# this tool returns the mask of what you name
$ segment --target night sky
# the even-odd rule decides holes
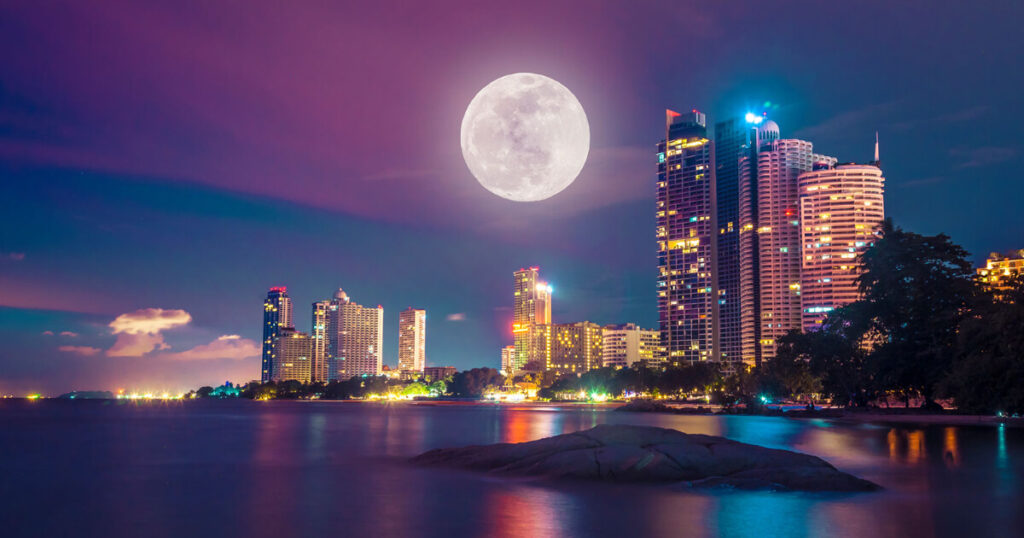
[[[102,2],[7,2],[0,6],[0,199],[0,393],[55,393],[74,389],[185,390],[196,386],[257,378],[263,296],[269,286],[288,285],[300,330],[309,330],[309,304],[341,287],[359,304],[385,306],[385,364],[397,362],[397,312],[411,305],[428,310],[427,357],[429,365],[498,366],[501,346],[510,343],[512,271],[536,264],[554,287],[554,320],[656,325],[654,215],[655,145],[662,134],[665,108],[702,109],[714,120],[764,108],[786,136],[812,140],[816,151],[847,161],[869,161],[878,130],[887,185],[886,211],[899,225],[919,233],[948,233],[980,262],[990,252],[1024,247],[1024,187],[1021,180],[1024,71],[1020,2],[640,2],[366,2],[359,6],[330,2],[136,2],[109,0]],[[570,88],[586,109],[592,136],[590,159],[575,184],[549,200],[524,204],[499,199],[477,184],[462,160],[458,132],[464,109],[478,89],[502,75],[522,71],[546,74]]]

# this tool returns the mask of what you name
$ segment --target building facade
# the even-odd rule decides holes
[[[286,286],[271,287],[264,302],[263,335],[261,369],[261,382],[269,382],[273,377],[273,371],[275,356],[275,342],[281,329],[294,327],[292,300],[288,297]]]
[[[602,331],[602,366],[606,367],[627,368],[639,363],[649,367],[659,367],[663,362],[660,343],[660,331],[641,328],[634,324],[630,324],[605,326]]]
[[[514,345],[502,347],[501,354],[500,370],[502,374],[508,376],[512,374],[515,368],[516,349]]]
[[[399,314],[399,369],[407,376],[418,376],[423,375],[425,364],[425,328],[426,310],[409,308]]]
[[[457,369],[453,366],[435,366],[431,367],[429,366],[424,368],[423,375],[429,382],[444,381],[457,373]]]
[[[540,344],[538,348],[543,350],[539,358],[543,365],[543,370],[555,372],[556,375],[579,374],[600,367],[602,362],[603,329],[597,324],[585,321],[571,324],[556,324],[552,323],[534,326],[533,330],[536,340]]]
[[[383,308],[379,305],[375,308],[362,306],[352,302],[345,292],[339,288],[330,302],[327,314],[327,372],[329,380],[344,380],[363,375],[373,376],[380,375],[382,370]]]
[[[980,281],[989,289],[999,293],[1005,293],[1010,291],[1013,280],[1024,275],[1024,249],[1003,254],[997,253],[991,253],[987,259],[985,267],[977,269],[977,274]]]
[[[818,329],[831,311],[860,299],[857,279],[862,270],[860,254],[875,243],[884,218],[884,177],[877,164],[862,165],[848,164],[834,166],[834,161],[815,164],[814,170],[800,174],[798,181],[800,212],[802,257],[800,290],[801,298],[802,330],[807,331]]]
[[[310,336],[311,342],[312,366],[311,380],[315,382],[325,382],[329,381],[328,368],[328,341],[327,334],[328,314],[331,305],[331,301],[319,301],[312,304],[312,320]]]
[[[774,359],[778,339],[791,330],[801,328],[801,251],[798,180],[800,174],[811,170],[815,164],[831,165],[835,163],[834,158],[814,154],[812,144],[808,141],[789,139],[777,139],[762,145],[757,155],[757,220],[759,291],[760,302],[758,316],[760,333],[758,343],[760,360],[764,361]]]
[[[536,331],[532,330],[535,325],[547,324],[551,323],[551,299],[552,289],[549,284],[539,279],[539,267],[532,267],[514,272],[513,336],[515,351],[512,374],[521,369],[532,360],[540,360],[540,356],[535,348],[536,338]]]
[[[714,153],[707,132],[705,115],[695,110],[687,115],[668,110],[666,114],[666,138],[657,147],[658,172],[657,187],[656,232],[658,251],[658,268],[657,289],[661,340],[669,361],[675,364],[720,359],[717,261],[718,224],[715,209]]]
[[[274,354],[271,380],[277,382],[292,380],[308,383],[311,379],[312,371],[312,341],[309,334],[297,331],[292,328],[282,328],[279,332],[274,345]]]

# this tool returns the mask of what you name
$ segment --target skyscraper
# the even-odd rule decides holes
[[[743,359],[742,348],[741,283],[742,279],[741,248],[741,237],[743,233],[741,222],[741,160],[750,153],[756,127],[765,120],[762,116],[747,114],[745,118],[735,117],[715,124],[714,135],[716,203],[715,211],[718,224],[718,244],[716,262],[717,271],[721,361],[731,363],[739,362]]]
[[[705,115],[695,110],[685,115],[667,110],[665,139],[658,146],[658,170],[656,228],[659,273],[657,285],[661,339],[670,362],[677,363],[719,359],[717,251],[718,232],[713,145],[708,137]]]
[[[534,325],[551,323],[551,297],[552,289],[550,285],[539,280],[539,267],[531,267],[514,272],[514,288],[513,335],[515,351],[515,357],[512,373],[523,368],[529,361],[538,359],[534,350],[536,338],[536,334],[531,330]]]
[[[739,160],[739,234],[740,350],[742,362],[747,365],[759,364],[761,359],[760,336],[760,248],[758,237],[758,155],[762,149],[779,138],[779,129],[776,123],[751,114],[744,120],[755,126],[750,141],[743,150]]]
[[[312,364],[312,350],[310,337],[307,333],[299,332],[292,328],[282,328],[275,339],[273,363],[271,380],[276,382],[294,380],[306,383],[311,380]]]
[[[425,365],[425,320],[426,314],[425,310],[418,310],[411,307],[401,312],[399,316],[399,369],[405,377],[422,376]]]
[[[799,175],[799,197],[802,253],[801,286],[802,329],[807,331],[819,328],[830,311],[860,299],[857,280],[862,268],[859,255],[873,244],[884,219],[884,178],[879,168],[877,154],[875,164],[862,165],[848,164],[833,166],[834,161],[815,164],[814,170]]]
[[[274,345],[280,330],[284,328],[294,328],[292,300],[288,297],[286,286],[271,287],[264,302],[263,340],[262,347],[261,382],[267,382],[272,379],[275,353]]]
[[[811,142],[791,139],[777,139],[761,146],[757,159],[757,222],[760,299],[760,337],[758,342],[761,361],[774,359],[778,339],[791,330],[801,328],[801,253],[798,178],[801,173],[812,170],[815,165],[833,165],[836,158],[813,154]]]
[[[330,310],[330,301],[319,301],[312,304],[312,327],[310,336],[311,340],[312,367],[311,380],[317,382],[327,382],[329,377],[327,369],[328,363],[328,340],[327,336],[328,314]]]
[[[327,340],[328,360],[327,371],[329,380],[344,380],[361,375],[380,375],[382,368],[383,309],[379,306],[375,308],[364,307],[352,302],[344,291],[339,289],[330,302],[327,314]]]

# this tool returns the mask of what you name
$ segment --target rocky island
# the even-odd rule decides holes
[[[459,468],[501,475],[559,479],[585,479],[621,483],[665,483],[697,488],[717,487],[745,489],[854,492],[880,490],[876,484],[840,471],[820,458],[804,454],[752,445],[714,436],[683,433],[675,430],[645,426],[617,425],[601,425],[591,429],[523,443],[511,443],[431,450],[412,459],[416,465]]]

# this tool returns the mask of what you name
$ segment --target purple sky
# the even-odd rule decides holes
[[[899,225],[924,233],[947,232],[980,259],[989,251],[1024,247],[1024,217],[1019,209],[1024,76],[1017,67],[1024,43],[1016,26],[1024,13],[1017,3],[968,4],[627,2],[378,2],[347,6],[334,2],[106,2],[23,2],[0,5],[0,169],[7,222],[0,235],[0,334],[14,345],[0,351],[0,392],[120,387],[183,389],[203,383],[251,379],[259,369],[245,340],[259,340],[261,298],[270,285],[289,285],[301,330],[308,330],[309,303],[343,286],[357,302],[385,305],[385,361],[393,363],[398,311],[413,303],[429,311],[428,363],[496,366],[509,315],[511,271],[536,264],[556,286],[555,320],[654,324],[653,155],[666,108],[701,108],[719,120],[767,102],[785,137],[802,137],[843,161],[866,161],[877,129],[888,186],[886,209]],[[522,70],[550,75],[573,91],[587,111],[592,135],[591,157],[575,184],[544,203],[518,204],[497,198],[478,185],[462,162],[458,134],[463,111],[475,92],[495,78]],[[136,356],[110,356],[122,334],[110,325],[118,316],[146,309],[184,310],[191,320],[141,337],[162,343]]]

